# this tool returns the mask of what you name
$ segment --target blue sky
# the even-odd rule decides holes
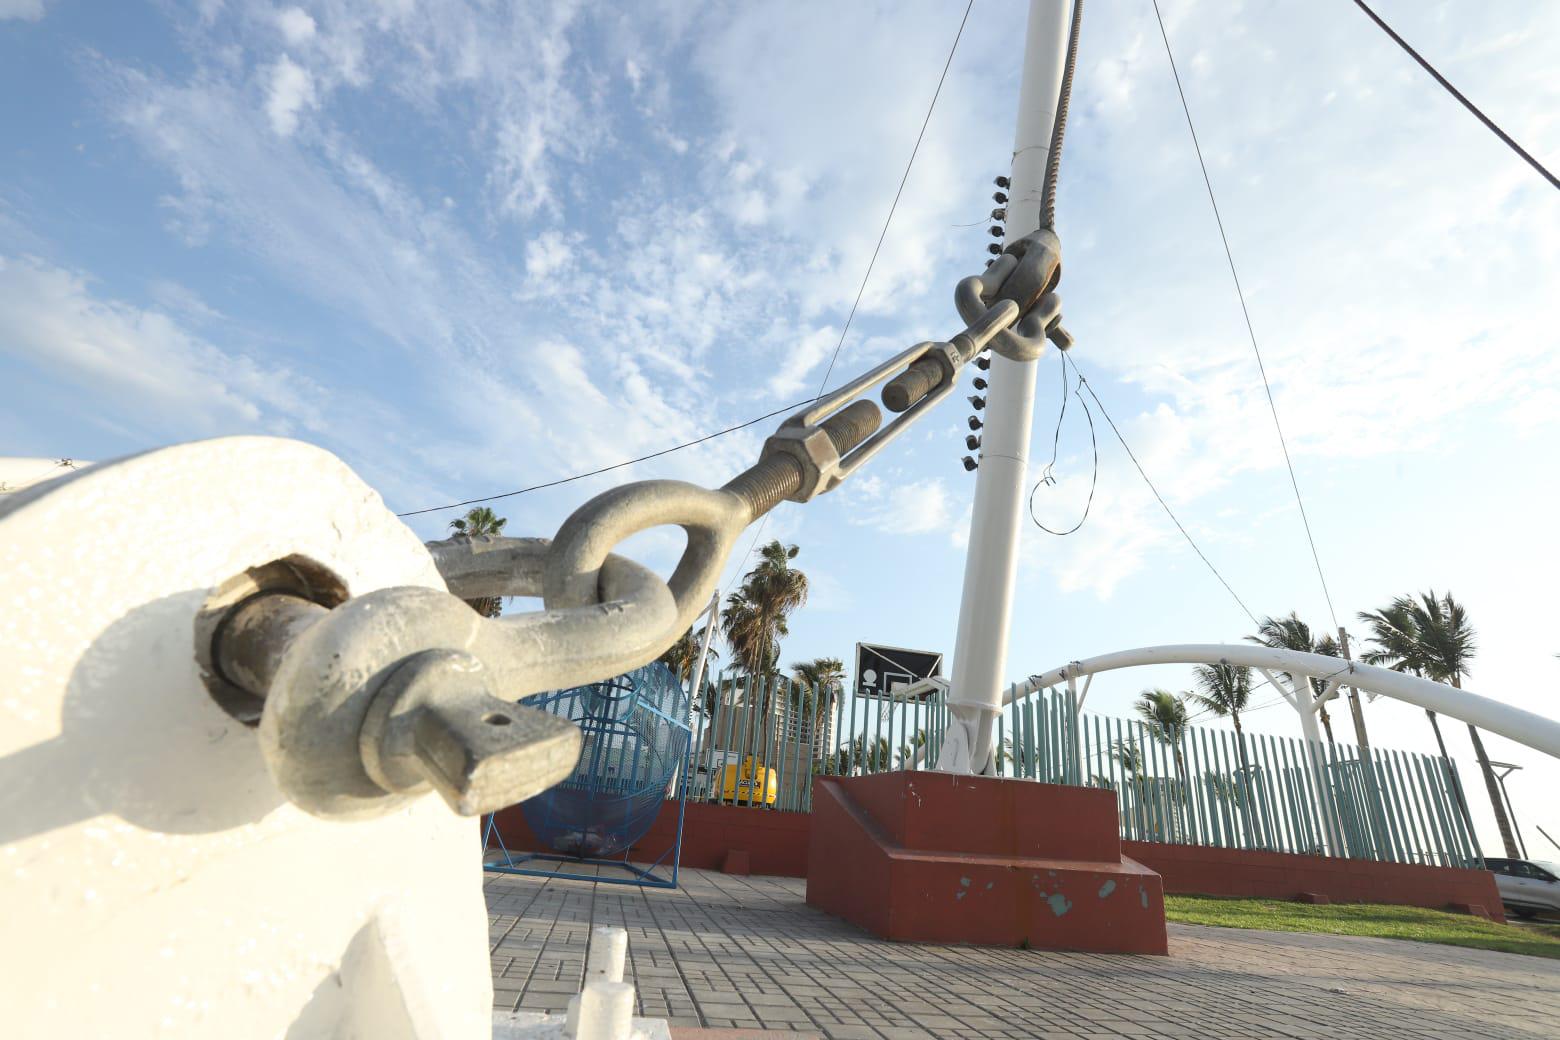
[[[175,441],[247,432],[299,437],[336,451],[400,512],[533,484],[661,449],[817,392],[963,9],[959,2],[730,4],[319,2],[0,0],[0,323],[0,455],[107,459]],[[1550,619],[1560,568],[1553,537],[1560,419],[1560,199],[1347,4],[1163,4],[1341,621],[1409,590],[1449,587],[1468,604],[1483,641],[1469,688],[1552,716],[1560,712],[1560,640]],[[1066,311],[1079,362],[1174,509],[1251,609],[1330,625],[1150,6],[1137,0],[1089,5],[1059,203]],[[960,468],[965,411],[951,402],[836,495],[776,511],[765,532],[800,544],[814,598],[794,619],[783,659],[850,654],[857,639],[951,651],[972,478]],[[906,345],[956,330],[951,287],[984,260],[983,216],[1011,143],[1023,11],[1020,0],[979,0],[834,377],[836,383]],[[1088,524],[1066,540],[1027,529],[1009,672],[1015,676],[1128,645],[1238,640],[1252,625],[1176,534],[1103,427],[1099,487]],[[1552,5],[1381,2],[1381,13],[1532,151],[1560,166],[1560,9]],[[585,498],[627,475],[719,483],[755,458],[763,426],[616,475],[496,503],[513,533],[547,535]],[[1057,484],[1035,498],[1047,524],[1070,526],[1089,487],[1088,431],[1073,408],[1062,434]],[[1529,767],[1512,782],[1520,818],[1560,836],[1556,764],[1495,737],[1490,754]],[[1375,744],[1429,750],[1422,713],[1379,701],[1367,710]],[[1102,678],[1092,706],[1119,715],[1144,684],[1187,685],[1184,669]],[[1060,378],[1054,354],[1042,362],[1034,454],[1048,460]],[[665,572],[681,540],[656,531],[627,549]],[[1276,706],[1251,715],[1252,728],[1293,735],[1295,719]],[[423,537],[440,536],[451,512],[411,520]],[[1469,760],[1467,736],[1446,726],[1456,756]]]

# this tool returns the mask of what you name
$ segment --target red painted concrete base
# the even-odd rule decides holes
[[[892,940],[1152,954],[1168,952],[1160,876],[1121,854],[1114,792],[995,778],[918,772],[815,780],[807,881],[807,902]]]
[[[1493,874],[1484,870],[1392,863],[1248,850],[1172,845],[1128,841],[1123,843],[1124,852],[1160,874],[1166,893],[1291,900],[1306,892],[1331,903],[1399,904],[1441,909],[1480,906],[1492,920],[1505,921]]]

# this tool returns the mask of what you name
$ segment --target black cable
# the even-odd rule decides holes
[[[1164,44],[1199,164],[1224,248],[1251,343],[1257,362],[1270,408],[1314,563],[1335,628],[1338,622],[1290,455],[1279,418],[1273,394],[1228,240],[1181,82],[1157,0],[1152,1]]]
[[[1083,514],[1075,525],[1064,531],[1052,530],[1039,521],[1034,512],[1034,497],[1041,485],[1054,483],[1052,472],[1058,456],[1060,434],[1069,394],[1066,367],[1069,362],[1068,354],[1061,352],[1062,378],[1062,402],[1053,439],[1053,454],[1041,477],[1032,488],[1028,503],[1031,520],[1044,532],[1058,536],[1067,536],[1079,530],[1088,518],[1096,491],[1099,469],[1098,445],[1091,413],[1080,392],[1082,382],[1071,392],[1078,397],[1088,421],[1093,455],[1093,469],[1090,489]]]
[[[1090,383],[1078,367],[1075,360],[1070,359],[1082,387],[1086,389],[1139,473],[1165,512],[1197,555],[1235,600],[1254,625],[1259,625],[1258,619],[1203,552],[1170,508],[1134,454]]]
[[[1384,32],[1408,54],[1446,90],[1503,142],[1545,178],[1554,187],[1560,190],[1560,180],[1465,96],[1365,3],[1361,0],[1354,0],[1355,4]]]
[[[1054,231],[1055,219],[1055,200],[1064,135],[1081,30],[1081,15],[1083,0],[1074,0],[1068,46],[1043,185],[1040,227]]]
[[[811,403],[815,399],[806,399],[690,441],[643,456],[545,483],[503,493],[400,513],[398,517],[407,517],[512,497],[569,483],[649,460],[700,444],[747,427],[772,417],[799,409]]]

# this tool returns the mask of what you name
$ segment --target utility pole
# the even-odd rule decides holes
[[[967,552],[949,703],[951,718],[938,761],[940,771],[979,774],[993,771],[994,730],[1001,709],[1002,675],[1006,661],[1028,461],[1038,361],[1016,362],[993,352],[979,466]],[[1039,229],[1045,176],[1061,91],[1073,4],[1070,0],[1030,0],[1015,140],[1006,207],[1006,245]]]
[[[1368,751],[1369,744],[1358,687],[1349,685],[1350,708],[1359,747]],[[1348,633],[1341,625],[1338,630],[1338,640],[1341,653],[1345,661],[1352,663]]]

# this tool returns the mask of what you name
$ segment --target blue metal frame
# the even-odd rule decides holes
[[[530,852],[515,856],[505,845],[496,824],[496,814],[489,814],[483,830],[483,871],[510,874],[617,884],[626,884],[652,888],[677,889],[690,770],[691,733],[690,739],[684,742],[681,761],[676,774],[679,778],[678,819],[674,843],[646,868],[627,862],[632,849],[625,850],[621,859],[564,856],[552,853]],[[627,876],[607,876],[523,866],[532,862],[607,866],[621,869]],[[502,864],[486,862],[493,839],[504,856]],[[669,857],[671,861],[670,878],[654,873]]]

